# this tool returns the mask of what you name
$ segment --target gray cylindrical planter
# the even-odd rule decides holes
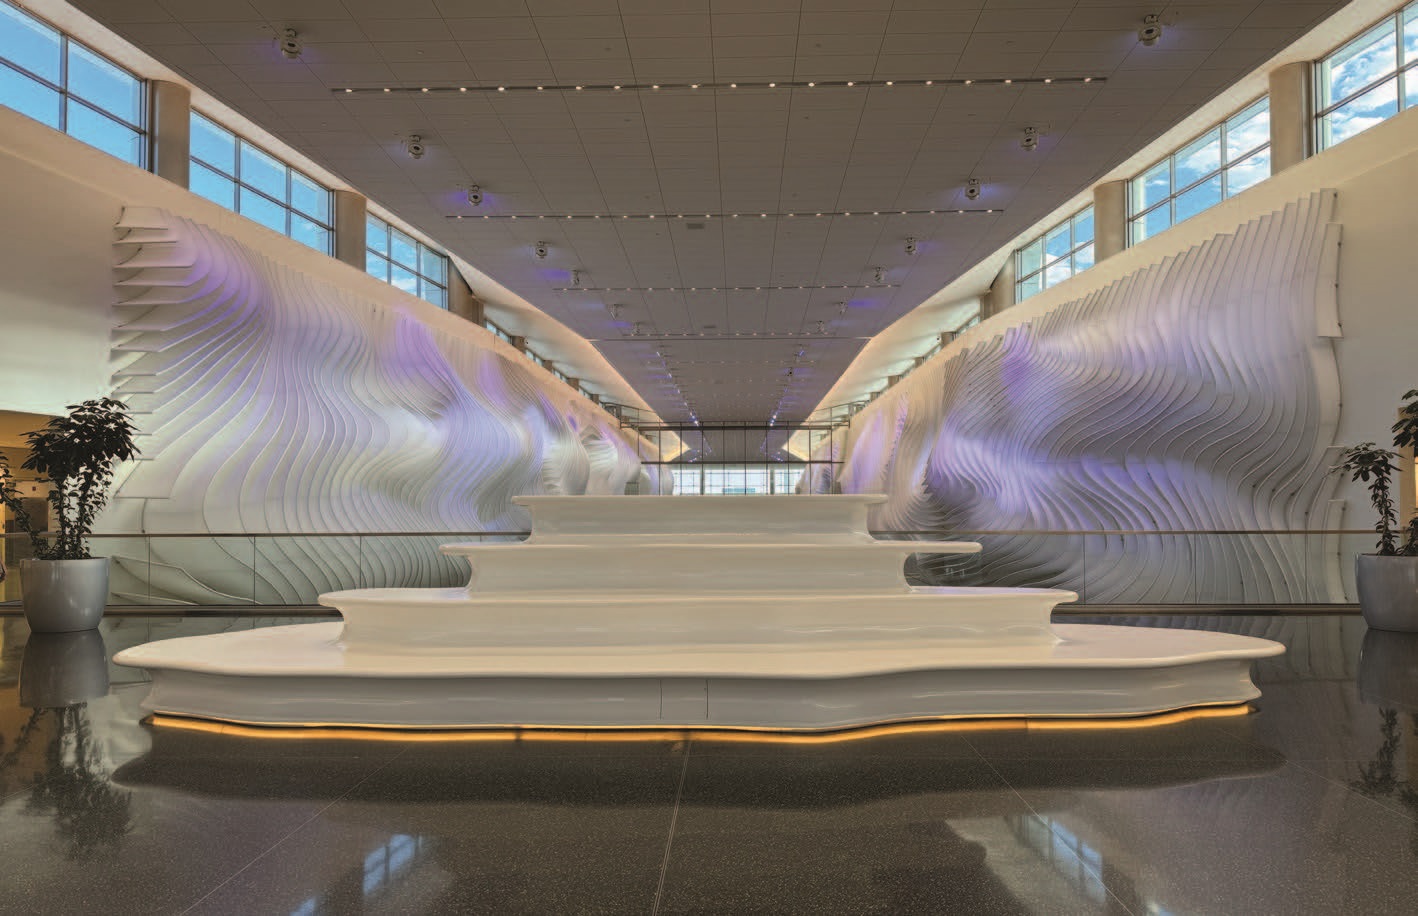
[[[1418,631],[1418,557],[1361,554],[1356,557],[1356,583],[1362,612],[1367,625],[1378,629],[1411,632]]]
[[[49,560],[25,559],[20,561],[20,570],[24,613],[32,631],[42,633],[71,632],[96,628],[103,616],[108,594],[109,558],[101,557],[78,560]]]

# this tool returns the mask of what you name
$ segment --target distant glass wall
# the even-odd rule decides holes
[[[1094,230],[1093,207],[1089,206],[1040,235],[1016,251],[1016,303],[1056,284],[1094,265]]]
[[[390,225],[386,221],[372,215],[367,217],[366,230],[366,271],[371,275],[403,291],[424,299],[440,307],[447,308],[448,258],[438,251]]]
[[[131,164],[146,167],[145,132],[145,83],[132,73],[25,12],[0,1],[0,103]]]
[[[1129,244],[1136,244],[1221,202],[1270,176],[1269,122],[1268,97],[1262,97],[1144,171],[1129,183]]]
[[[769,465],[690,464],[679,466],[669,465],[674,484],[673,495],[756,495],[791,494],[796,492],[798,483],[808,466],[803,463],[777,463]]]
[[[333,237],[332,195],[329,189],[211,120],[194,111],[191,116],[191,156],[190,189],[199,195],[323,253],[331,254]]]
[[[1400,111],[1418,104],[1418,2],[1403,8],[1336,50],[1317,64],[1317,147],[1325,149],[1393,116]]]

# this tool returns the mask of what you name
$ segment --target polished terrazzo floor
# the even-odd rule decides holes
[[[288,739],[190,731],[143,723],[143,675],[106,664],[113,651],[152,639],[288,622],[271,618],[115,618],[87,637],[32,637],[18,617],[0,621],[0,914],[576,913],[1365,914],[1418,912],[1418,636],[1370,631],[1354,616],[1107,617],[1105,622],[1221,629],[1280,640],[1290,651],[1256,667],[1263,694],[1251,714],[1129,729],[948,728],[827,742],[780,743],[678,735],[619,741],[574,735],[451,741]]]

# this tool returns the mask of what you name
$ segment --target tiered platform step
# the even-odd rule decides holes
[[[1274,642],[1211,632],[1049,624],[1050,611],[1074,593],[1047,589],[911,588],[903,580],[906,554],[978,552],[975,543],[876,542],[867,531],[867,510],[880,496],[753,497],[528,497],[534,534],[521,544],[449,545],[444,551],[468,557],[474,570],[468,588],[354,590],[322,596],[346,621],[177,639],[128,649],[114,659],[154,673],[147,709],[168,714],[256,724],[440,728],[529,726],[829,729],[908,719],[995,716],[1124,716],[1246,701],[1259,695],[1249,676],[1251,660],[1284,651]]]

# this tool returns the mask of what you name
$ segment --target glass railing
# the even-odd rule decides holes
[[[914,554],[906,562],[907,579],[914,585],[1065,588],[1073,591],[1088,605],[1326,605],[1354,603],[1353,556],[1374,550],[1372,530],[1159,531],[931,530],[873,532],[885,540],[961,540],[981,543],[981,553],[969,555]],[[526,531],[425,532],[104,534],[92,538],[92,554],[111,557],[111,607],[293,607],[315,605],[319,594],[342,589],[381,587],[456,587],[469,580],[467,561],[438,553],[439,545],[462,542],[511,542],[527,538]],[[14,603],[21,599],[17,559],[28,554],[29,542],[25,535],[3,535],[10,575],[0,586],[0,601]]]
[[[915,585],[1064,588],[1079,593],[1079,602],[1094,605],[1199,604],[1203,605],[1346,604],[1356,601],[1352,578],[1353,556],[1373,550],[1374,532],[1367,530],[1112,530],[1078,531],[1022,530],[876,531],[879,538],[898,540],[961,540],[981,543],[982,552],[972,555],[916,554],[907,565],[908,580]]]
[[[869,400],[864,400],[857,401],[821,407],[813,411],[805,422],[809,424],[821,424],[838,425],[845,424],[857,413],[867,406]]]
[[[529,531],[453,532],[101,534],[90,538],[91,554],[111,557],[109,606],[289,607],[314,605],[320,593],[345,589],[383,587],[450,587],[467,583],[470,574],[466,559],[441,555],[439,545],[453,543],[515,541],[525,539]],[[9,577],[0,585],[0,602],[16,602],[22,599],[17,560],[31,553],[26,535],[8,534],[4,536]]]

